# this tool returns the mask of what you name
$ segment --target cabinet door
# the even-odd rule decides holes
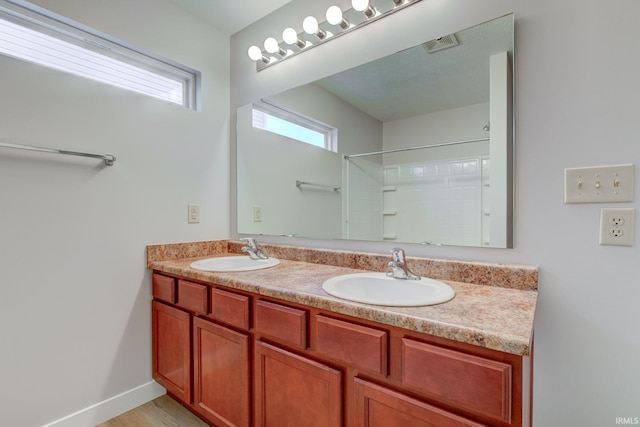
[[[342,373],[327,366],[262,342],[257,340],[255,347],[255,408],[256,426],[263,427],[297,426],[314,427],[337,427],[342,425]]]
[[[355,420],[354,427],[482,427],[482,425],[392,390],[360,379],[355,378],[354,392]]]
[[[186,403],[191,403],[191,346],[190,339],[191,333],[190,314],[153,300],[152,305],[152,374],[154,379],[163,386],[172,394]]]
[[[250,381],[249,377],[250,367],[250,337],[208,321],[195,317],[193,326],[194,330],[194,403],[203,416],[218,426],[229,426],[248,427],[250,422]]]

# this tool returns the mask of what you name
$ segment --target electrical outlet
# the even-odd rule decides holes
[[[607,245],[633,246],[635,229],[634,231],[635,208],[601,208],[600,229],[600,245]]]

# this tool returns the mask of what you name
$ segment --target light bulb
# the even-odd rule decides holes
[[[276,39],[272,37],[270,37],[264,40],[264,47],[266,51],[270,53],[274,53],[278,52],[280,48]]]
[[[333,25],[337,25],[341,23],[343,19],[342,18],[342,10],[337,6],[332,6],[327,9],[326,16],[326,21]]]
[[[319,28],[317,19],[313,16],[309,16],[303,20],[303,30],[308,34],[312,34],[312,35],[317,33]]]
[[[248,55],[252,60],[257,61],[262,59],[263,58],[262,51],[259,47],[254,45],[255,46],[251,46],[248,50]]]
[[[363,11],[367,10],[369,7],[369,0],[352,0],[352,6],[354,10],[362,12]]]
[[[303,22],[303,30],[308,34],[314,35],[322,41],[326,36],[326,32],[319,28],[318,22],[316,18],[312,16],[308,16]]]
[[[298,41],[298,37],[297,33],[294,28],[289,27],[284,30],[282,34],[283,40],[286,43],[292,45],[297,43]]]
[[[352,0],[352,6],[354,10],[359,11],[364,13],[367,18],[371,18],[376,14],[376,10],[372,7],[371,8],[369,0]]]
[[[306,48],[306,42],[300,39],[295,29],[290,27],[284,30],[282,36],[284,42],[290,45],[295,45],[301,49]]]

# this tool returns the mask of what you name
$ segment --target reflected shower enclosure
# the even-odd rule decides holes
[[[480,155],[473,157],[455,157],[439,160],[430,160],[426,148],[412,152],[412,162],[395,161],[382,163],[364,156],[354,157],[345,156],[344,162],[343,225],[343,238],[356,240],[389,241],[409,242],[436,245],[487,246],[490,238],[489,225],[490,199],[486,190],[490,186],[489,155]],[[478,144],[488,147],[488,141]],[[370,157],[383,157],[381,154]]]

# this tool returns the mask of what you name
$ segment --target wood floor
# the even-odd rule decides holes
[[[154,400],[125,413],[119,416],[95,427],[208,427],[208,425],[166,394]]]

